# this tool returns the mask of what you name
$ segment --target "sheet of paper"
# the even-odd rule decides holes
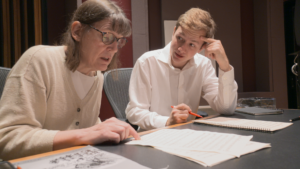
[[[173,148],[187,150],[194,150],[211,152],[215,152],[233,155],[239,158],[241,151],[253,136],[244,136],[232,134],[228,134],[212,132],[204,131],[199,131],[188,129],[179,130],[177,129],[163,129],[156,132],[143,136],[142,136],[141,140],[134,140],[125,144],[150,146],[162,148]]]
[[[231,127],[241,128],[250,129],[254,129],[268,131],[275,131],[289,126],[293,124],[289,122],[280,122],[268,121],[256,120],[240,119],[236,118],[220,117],[216,117],[218,118],[214,118],[205,120],[195,120],[195,122],[209,124],[220,126]]]
[[[209,152],[205,152],[186,150],[178,149],[164,148],[160,148],[154,147],[165,152],[178,156],[182,157],[200,164],[206,167],[207,166],[212,166],[228,160],[231,159],[236,158],[236,157],[232,155],[224,154]],[[270,144],[266,143],[261,143],[257,142],[249,141],[249,143],[245,146],[243,150],[242,155],[248,154],[259,150],[264,148],[271,147]]]
[[[36,159],[30,160],[14,163],[14,165],[20,166],[23,169],[75,169],[73,168],[80,169],[85,169],[89,168],[94,169],[119,169],[124,167],[134,169],[150,169],[124,157],[101,150],[91,146],[86,146],[86,147],[71,151],[54,155],[49,156]]]

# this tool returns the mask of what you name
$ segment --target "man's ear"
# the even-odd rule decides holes
[[[71,26],[71,34],[74,40],[76,40],[78,43],[81,39],[81,33],[82,35],[81,30],[82,26],[80,22],[78,21],[74,21]]]

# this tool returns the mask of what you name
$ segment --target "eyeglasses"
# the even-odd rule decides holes
[[[99,32],[102,34],[102,42],[107,45],[109,45],[116,41],[117,41],[117,43],[118,49],[122,48],[127,42],[127,39],[124,37],[118,38],[117,39],[115,35],[109,32],[103,32],[94,27],[90,25],[89,25],[90,27]]]

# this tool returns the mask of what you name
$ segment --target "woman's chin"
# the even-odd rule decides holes
[[[108,67],[108,65],[102,65],[98,67],[97,70],[100,71],[106,71]]]

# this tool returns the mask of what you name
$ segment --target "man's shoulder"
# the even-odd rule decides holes
[[[162,49],[158,49],[156,50],[152,50],[144,53],[138,60],[140,62],[144,62],[148,60],[157,58],[160,54],[161,56],[161,53]]]
[[[203,64],[211,63],[211,60],[205,56],[201,54],[197,53],[197,55],[196,53],[194,57],[195,63],[198,67],[199,66]]]

